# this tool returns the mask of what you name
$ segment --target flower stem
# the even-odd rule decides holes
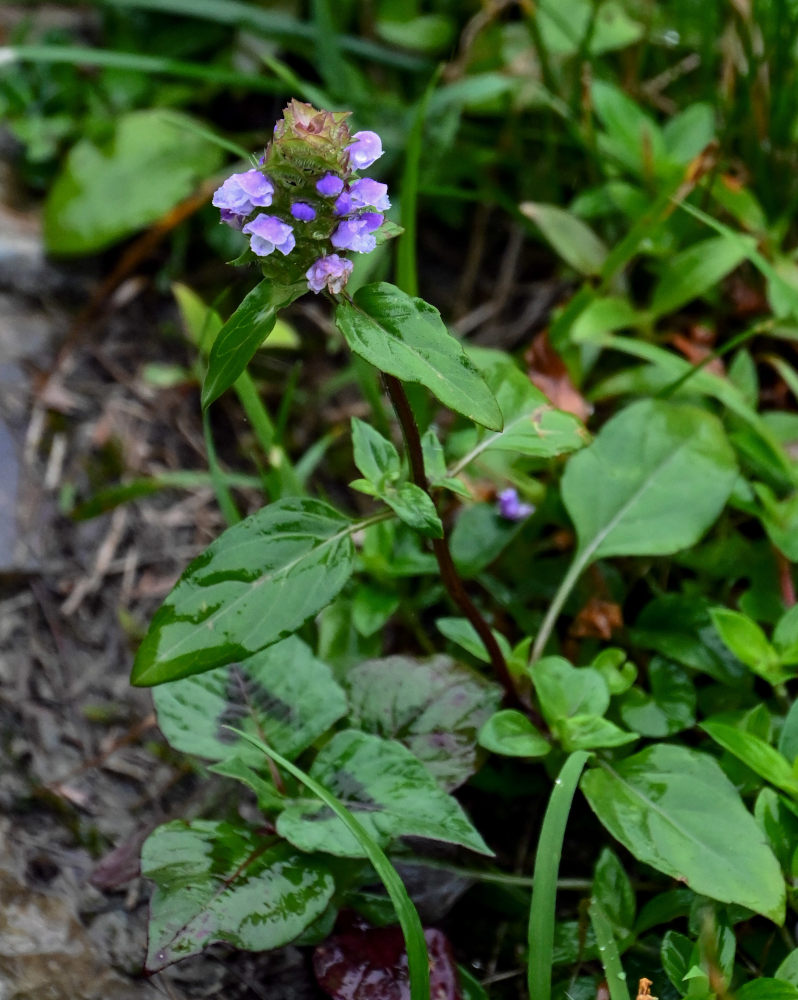
[[[432,546],[439,568],[442,581],[450,597],[475,629],[487,650],[494,673],[504,688],[508,700],[523,707],[501,650],[489,625],[469,596],[453,562],[446,535],[441,539],[432,539]],[[383,380],[400,424],[405,442],[412,478],[415,484],[431,496],[425,470],[420,436],[410,404],[401,381],[392,375],[383,372]]]
[[[531,651],[529,663],[533,665],[541,656],[564,604],[589,560],[589,555],[578,551],[556,593],[548,609],[535,640]]]

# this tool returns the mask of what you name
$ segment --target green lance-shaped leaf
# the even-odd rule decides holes
[[[131,677],[133,685],[151,686],[240,661],[290,634],[333,599],[351,574],[354,554],[351,535],[358,527],[321,500],[294,498],[275,502],[228,529],[191,563],[154,617],[136,657]]]
[[[477,737],[479,729],[501,702],[502,690],[471,669],[447,656],[440,655],[422,660],[398,655],[364,662],[348,670],[345,680],[351,708],[350,719],[353,726],[385,738],[399,741],[424,763],[440,785],[451,790],[466,781],[477,769]]]
[[[538,458],[551,458],[580,449],[589,442],[590,436],[581,422],[572,414],[556,409],[548,399],[510,359],[497,351],[471,350],[470,356],[479,369],[489,388],[494,394],[502,414],[503,426],[500,431],[475,431],[473,440],[468,443],[466,453],[460,456],[450,471],[455,476],[483,453],[494,451],[508,452]]]
[[[746,615],[728,608],[718,607],[710,611],[712,623],[726,646],[736,657],[754,672],[772,684],[779,684],[790,677],[791,672],[782,670],[778,654],[759,625]]]
[[[228,388],[232,385],[245,369],[255,352],[275,326],[279,310],[287,306],[307,290],[306,282],[285,285],[263,280],[247,295],[216,336],[209,355],[208,368],[202,391],[202,405],[205,409]]]
[[[701,728],[721,746],[739,759],[756,773],[774,785],[798,800],[798,776],[785,756],[766,742],[754,734],[722,722],[710,720],[701,724]]]
[[[650,310],[655,317],[672,312],[689,302],[703,295],[713,288],[729,273],[741,263],[756,246],[756,241],[753,237],[737,235],[735,239],[723,236],[711,237],[693,245],[670,259],[667,267],[653,294]]]
[[[376,430],[357,418],[352,418],[351,424],[355,465],[365,478],[349,484],[354,488],[381,499],[407,524],[425,536],[443,538],[443,529],[434,504],[427,492],[413,482],[399,482],[401,475],[401,461],[397,450],[393,444]]]
[[[348,711],[346,698],[327,665],[316,658],[309,647],[296,636],[291,636],[239,662],[159,686],[152,692],[160,728],[171,745],[179,750],[217,761],[235,756],[247,763],[260,764],[264,758],[261,753],[229,728],[233,727],[256,735],[265,734],[278,752],[291,759],[309,746]]]
[[[336,734],[321,751],[311,767],[310,777],[324,787],[355,815],[369,835],[382,847],[399,836],[417,836],[461,845],[483,854],[492,853],[454,798],[441,788],[423,764],[408,750],[397,742],[354,730],[346,730]],[[298,799],[287,804],[277,821],[278,832],[302,851],[321,850],[340,857],[364,857],[365,852],[362,844],[331,810],[314,799]]]
[[[784,918],[785,888],[779,865],[758,825],[745,808],[734,787],[712,757],[681,747],[661,744],[646,749],[613,765],[605,763],[583,775],[581,786],[592,809],[609,832],[639,860],[688,885],[694,891],[720,901],[745,906],[781,924]]]
[[[380,370],[393,375],[404,381],[422,383],[445,405],[484,426],[498,430],[502,425],[502,417],[496,400],[456,339],[450,335],[435,308],[421,299],[411,297],[390,284],[379,282],[359,288],[351,302],[341,302],[336,311],[336,322],[351,349]]]
[[[223,941],[246,950],[276,949],[294,939],[324,911],[334,892],[334,878],[320,858],[299,853],[289,845],[262,838],[245,825],[196,819],[192,822],[175,821],[156,828],[142,847],[142,874],[157,883],[152,898],[146,967],[151,973],[198,952],[213,942]]]
[[[222,150],[205,135],[199,133],[200,125],[195,119],[180,113],[146,110],[132,112],[118,119],[112,139],[100,147],[87,138],[81,139],[69,152],[61,172],[50,189],[44,209],[44,234],[48,250],[56,254],[84,254],[96,251],[158,220],[195,189],[222,162]]]

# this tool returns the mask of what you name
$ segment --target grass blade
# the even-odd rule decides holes
[[[238,523],[241,519],[230,491],[223,471],[218,462],[208,413],[206,409],[203,413],[203,429],[205,446],[208,460],[211,479],[218,504],[228,526]]]
[[[421,153],[425,120],[430,99],[437,85],[442,69],[440,65],[431,78],[417,106],[408,138],[405,162],[401,185],[401,212],[400,223],[405,231],[398,239],[396,266],[396,280],[398,287],[413,297],[418,294],[418,287],[416,253],[416,221]]]
[[[262,7],[239,0],[97,0],[101,5],[115,8],[147,10],[196,18],[257,30],[271,37],[312,41],[316,39],[317,31],[316,26],[285,12],[267,10]],[[406,52],[351,35],[341,35],[337,41],[340,48],[360,58],[409,70],[418,70],[430,65],[428,60],[411,52]]]
[[[372,838],[349,810],[325,788],[304,772],[255,737],[231,727],[226,727],[249,742],[304,785],[333,811],[360,843],[384,885],[393,904],[404,936],[408,960],[411,1000],[430,1000],[429,960],[422,926],[417,912],[400,877],[381,848]]]
[[[538,843],[534,872],[534,880],[528,930],[528,989],[530,1000],[550,1000],[554,934],[557,879],[565,829],[576,787],[589,754],[584,751],[576,751],[568,757],[555,783],[544,818]]]
[[[621,963],[620,956],[609,919],[598,901],[594,897],[590,903],[589,914],[598,945],[600,957],[605,974],[611,1000],[630,1000],[628,989],[626,985],[626,976]]]
[[[0,48],[0,64],[14,62],[59,63],[77,65],[100,66],[187,78],[234,87],[240,87],[272,94],[286,94],[286,85],[280,80],[261,75],[248,74],[213,66],[132,52],[94,49],[89,47],[60,45],[19,45]]]

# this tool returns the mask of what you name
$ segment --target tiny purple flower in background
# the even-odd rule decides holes
[[[353,208],[353,204],[351,196],[348,192],[344,191],[339,195],[334,204],[333,211],[336,216],[341,216],[349,214]]]
[[[304,202],[295,202],[291,207],[290,212],[293,217],[300,221],[307,222],[314,220],[316,217],[316,211],[312,206]]]
[[[344,183],[341,178],[331,173],[326,173],[320,180],[316,182],[316,189],[318,193],[325,197],[334,197],[340,194],[343,189]]]
[[[221,210],[222,221],[238,227],[233,217],[246,217],[257,207],[271,206],[274,188],[269,178],[258,170],[253,169],[246,172],[234,174],[227,178],[219,189],[215,191],[212,201],[213,205]]]
[[[317,293],[322,291],[325,287],[331,292],[336,294],[342,291],[353,269],[353,262],[336,254],[331,254],[317,260],[308,270],[306,274],[309,289]]]
[[[275,216],[271,216],[261,213],[243,228],[243,232],[251,236],[250,247],[257,256],[267,256],[276,249],[286,256],[295,246],[295,240],[292,227]]]
[[[346,220],[340,223],[332,234],[331,239],[332,245],[338,249],[349,250],[361,253],[371,252],[376,246],[376,239],[371,233],[371,228],[367,219],[358,219]]]
[[[388,185],[369,178],[361,178],[352,183],[350,191],[351,203],[353,208],[365,208],[370,207],[379,212],[383,212],[390,208],[390,202],[387,196]]]
[[[349,162],[354,169],[364,169],[370,166],[383,155],[381,139],[374,131],[361,131],[354,134],[354,142],[349,145]]]
[[[523,520],[530,516],[534,511],[534,506],[520,501],[518,494],[515,488],[510,487],[502,491],[498,495],[498,512],[500,516],[508,520],[515,521]]]

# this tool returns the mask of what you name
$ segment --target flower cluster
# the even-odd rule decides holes
[[[249,251],[260,259],[265,274],[279,281],[296,281],[303,273],[310,291],[341,293],[354,267],[347,253],[367,253],[376,248],[379,230],[384,238],[396,232],[385,221],[385,213],[390,206],[387,185],[371,178],[357,176],[357,171],[370,167],[383,153],[380,137],[370,130],[351,133],[345,121],[350,113],[318,111],[310,105],[294,100],[287,106],[258,167],[228,177],[213,195],[213,205],[220,209],[221,221],[249,236]]]

